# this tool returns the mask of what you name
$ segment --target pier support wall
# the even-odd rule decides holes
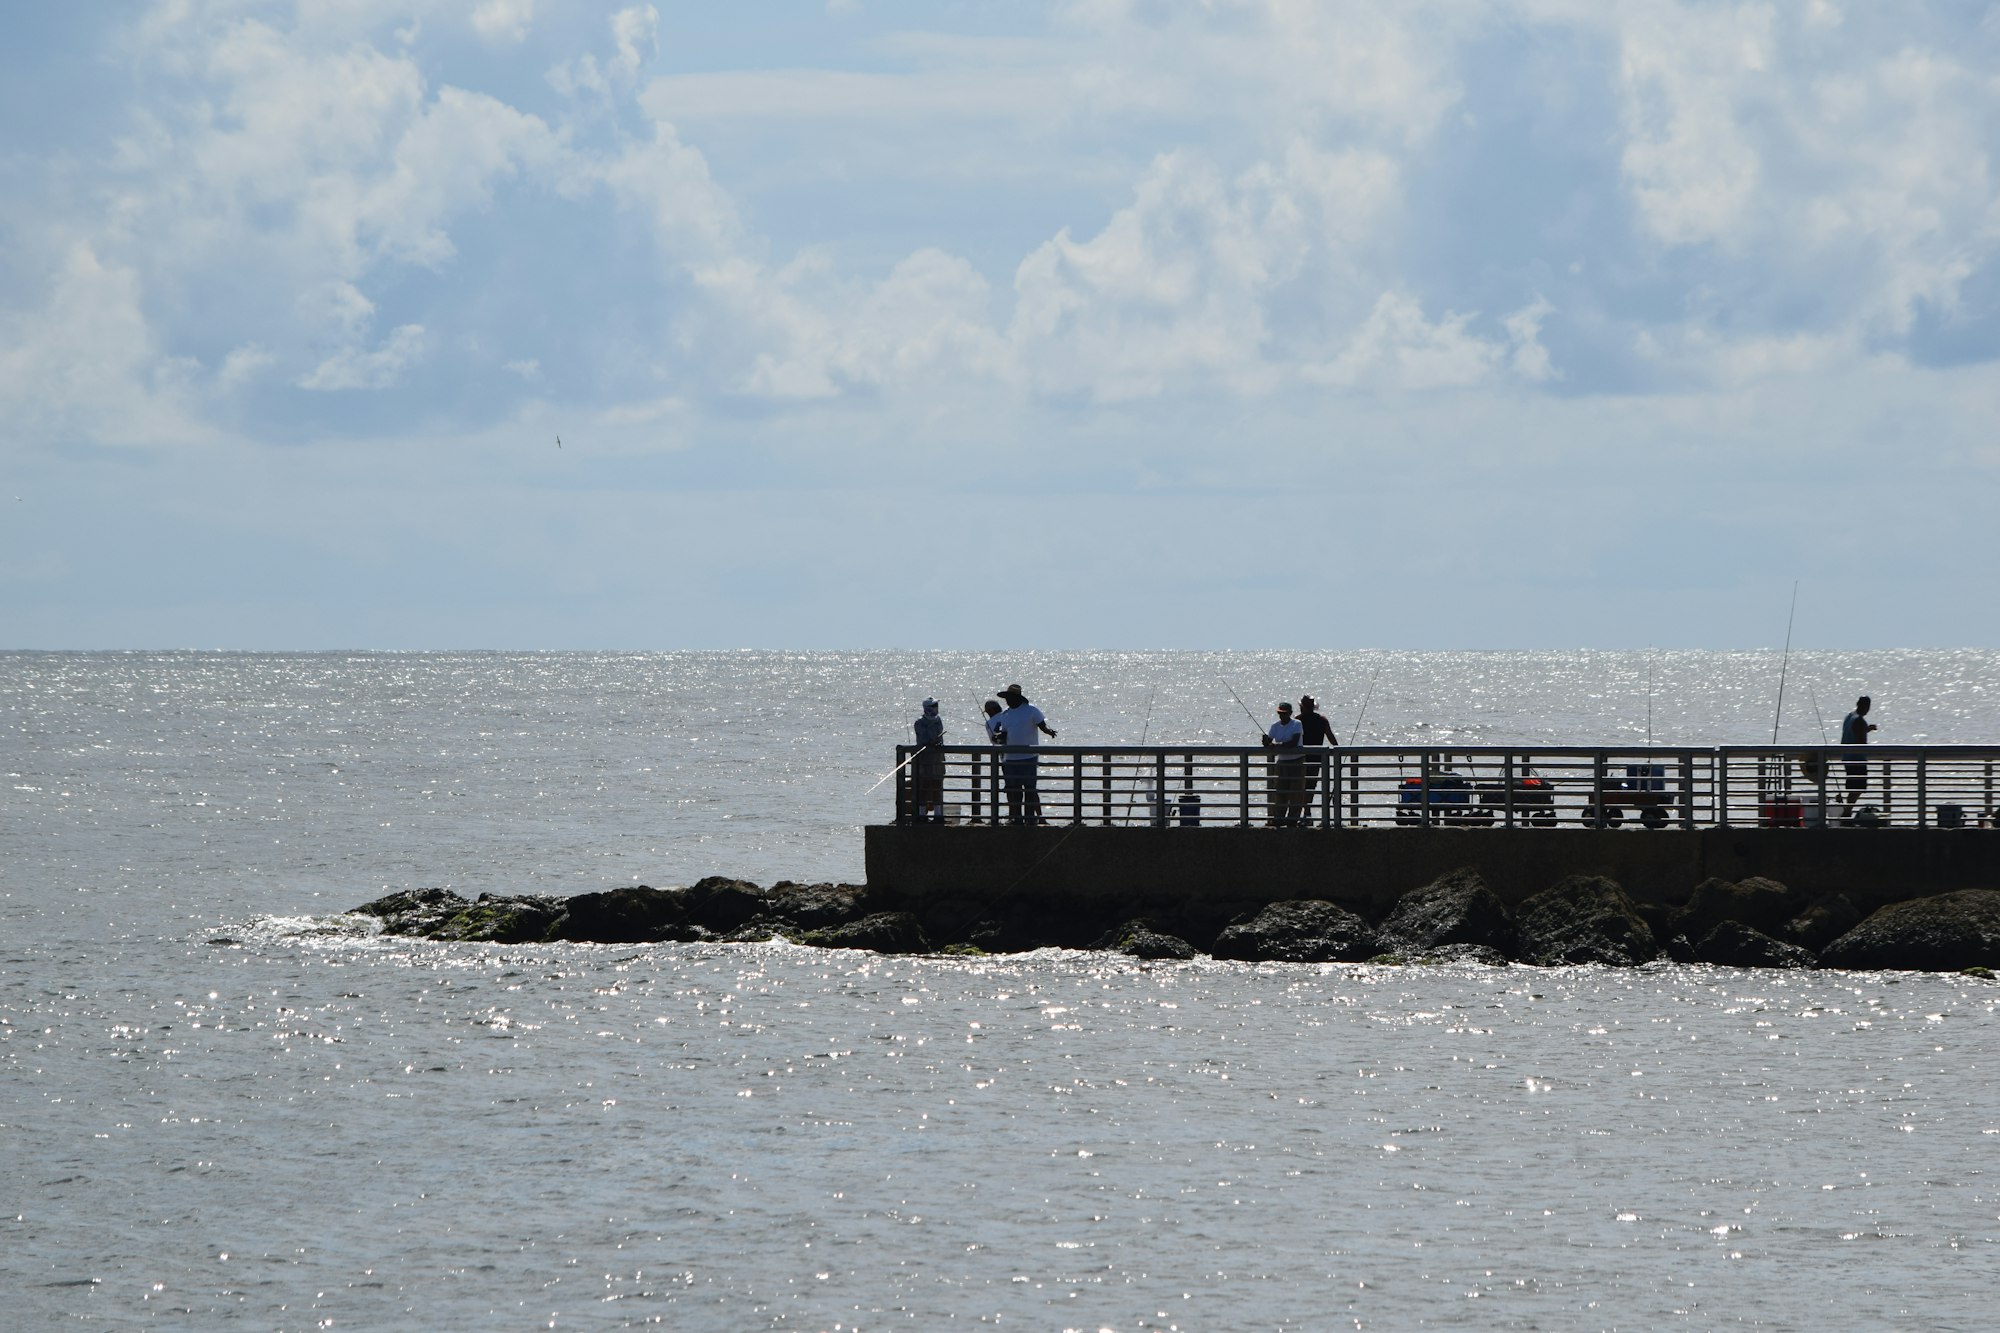
[[[1274,901],[1316,897],[1379,920],[1402,894],[1459,867],[1474,867],[1503,899],[1514,904],[1574,873],[1609,876],[1639,900],[1678,905],[1705,879],[1765,876],[1811,894],[1845,892],[1864,913],[1884,903],[1964,888],[2000,889],[2000,830],[1710,828],[1649,830],[1438,828],[1271,829],[1230,827],[1169,829],[1083,826],[1030,827],[872,826],[865,830],[866,882],[886,903],[937,921],[975,920],[1003,903],[1008,912],[1046,910],[1097,918],[1159,916],[1214,928]]]

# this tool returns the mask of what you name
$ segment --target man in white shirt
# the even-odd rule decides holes
[[[1053,739],[1058,735],[1047,723],[1044,714],[1028,701],[1019,684],[1013,684],[996,693],[1009,706],[990,721],[990,728],[997,741],[1008,748],[1003,752],[1002,774],[1009,810],[1010,824],[1039,824],[1043,821],[1037,786],[1038,758],[1034,751],[1042,733]]]
[[[1304,727],[1293,718],[1291,703],[1281,702],[1275,705],[1279,717],[1265,733],[1262,745],[1275,751],[1270,768],[1270,827],[1287,827],[1303,825]]]

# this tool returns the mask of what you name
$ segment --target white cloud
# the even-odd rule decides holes
[[[525,40],[533,24],[535,0],[483,0],[473,12],[471,22],[475,31],[488,40],[518,43]]]
[[[1709,7],[1661,2],[1619,10],[1623,112],[1629,139],[1621,164],[1640,219],[1650,235],[1669,249],[1710,251],[1725,265],[1737,322],[1758,325],[1740,336],[1764,348],[1753,360],[1783,366],[1812,346],[1835,356],[1871,337],[1901,337],[1924,309],[1950,311],[1970,276],[2000,256],[2000,184],[1995,180],[1993,125],[2000,122],[2000,83],[1947,50],[1880,42],[1877,29],[1858,32],[1827,5],[1817,5],[1792,22],[1768,6]],[[1773,328],[1802,310],[1812,312],[1812,327]],[[1715,316],[1697,309],[1689,324],[1711,324]],[[1728,330],[1710,327],[1705,336],[1726,341]],[[1794,349],[1782,357],[1766,355],[1776,345]]]
[[[1503,345],[1471,334],[1467,328],[1471,316],[1449,312],[1434,322],[1426,318],[1419,303],[1405,293],[1383,293],[1365,322],[1333,359],[1309,372],[1314,379],[1340,387],[1374,387],[1414,390],[1469,387],[1491,381],[1501,369],[1505,352]]]
[[[247,344],[233,349],[227,355],[216,377],[217,388],[225,394],[235,392],[249,383],[276,362],[276,356],[258,344]]]
[[[657,51],[658,12],[652,4],[644,4],[621,9],[612,17],[611,26],[617,53],[610,64],[613,73],[628,79],[635,76],[642,63]]]
[[[190,367],[183,361],[162,356],[144,316],[140,278],[133,268],[105,261],[87,241],[70,245],[45,304],[0,321],[0,417],[12,426],[0,436],[26,445],[30,432],[79,435],[94,442],[115,445],[189,443],[209,435],[193,414],[188,387]]]
[[[398,382],[405,370],[422,357],[426,347],[426,332],[421,325],[410,324],[397,327],[381,346],[371,351],[354,348],[346,349],[328,358],[296,382],[302,388],[321,391],[388,388]]]
[[[1668,244],[1738,243],[1757,194],[1762,161],[1746,135],[1742,115],[1767,69],[1774,15],[1762,5],[1694,11],[1677,6],[1652,5],[1639,8],[1621,33],[1627,143],[1622,161],[1642,217],[1652,233]]]

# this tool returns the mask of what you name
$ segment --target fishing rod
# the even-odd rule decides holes
[[[1816,691],[1809,677],[1808,682],[1809,698],[1813,708],[1816,721],[1821,732],[1823,745],[1830,744],[1822,715],[1817,705]]]
[[[1781,659],[1781,670],[1771,744],[1775,746],[1778,742],[1779,721],[1782,715],[1782,705],[1793,624],[1795,619],[1796,605],[1799,583],[1795,580],[1791,603],[1791,611],[1789,615],[1783,655]]]
[[[1349,746],[1358,745],[1360,728],[1377,682],[1386,662],[1379,660],[1360,705],[1354,725],[1350,731]]]
[[[1150,719],[1157,691],[1156,684],[1149,692],[1148,703],[1140,743],[1141,747],[1145,745],[1150,728]]]
[[[1653,745],[1653,694],[1654,658],[1651,650],[1649,650],[1647,680],[1646,727],[1648,748]]]
[[[865,792],[864,796],[871,794],[882,785],[911,763],[925,747],[919,746],[915,752],[884,774]]]
[[[1269,739],[1269,732],[1259,724],[1254,714],[1243,701],[1226,678],[1218,675],[1218,677],[1229,691],[1235,700],[1243,710],[1253,725],[1265,739]]]

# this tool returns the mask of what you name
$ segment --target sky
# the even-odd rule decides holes
[[[108,0],[94,5],[0,4],[0,648],[1722,648],[1778,645],[1796,584],[1798,646],[1999,647],[2000,7],[1965,0],[1765,3],[1585,0],[1127,0],[599,4],[576,0]]]

